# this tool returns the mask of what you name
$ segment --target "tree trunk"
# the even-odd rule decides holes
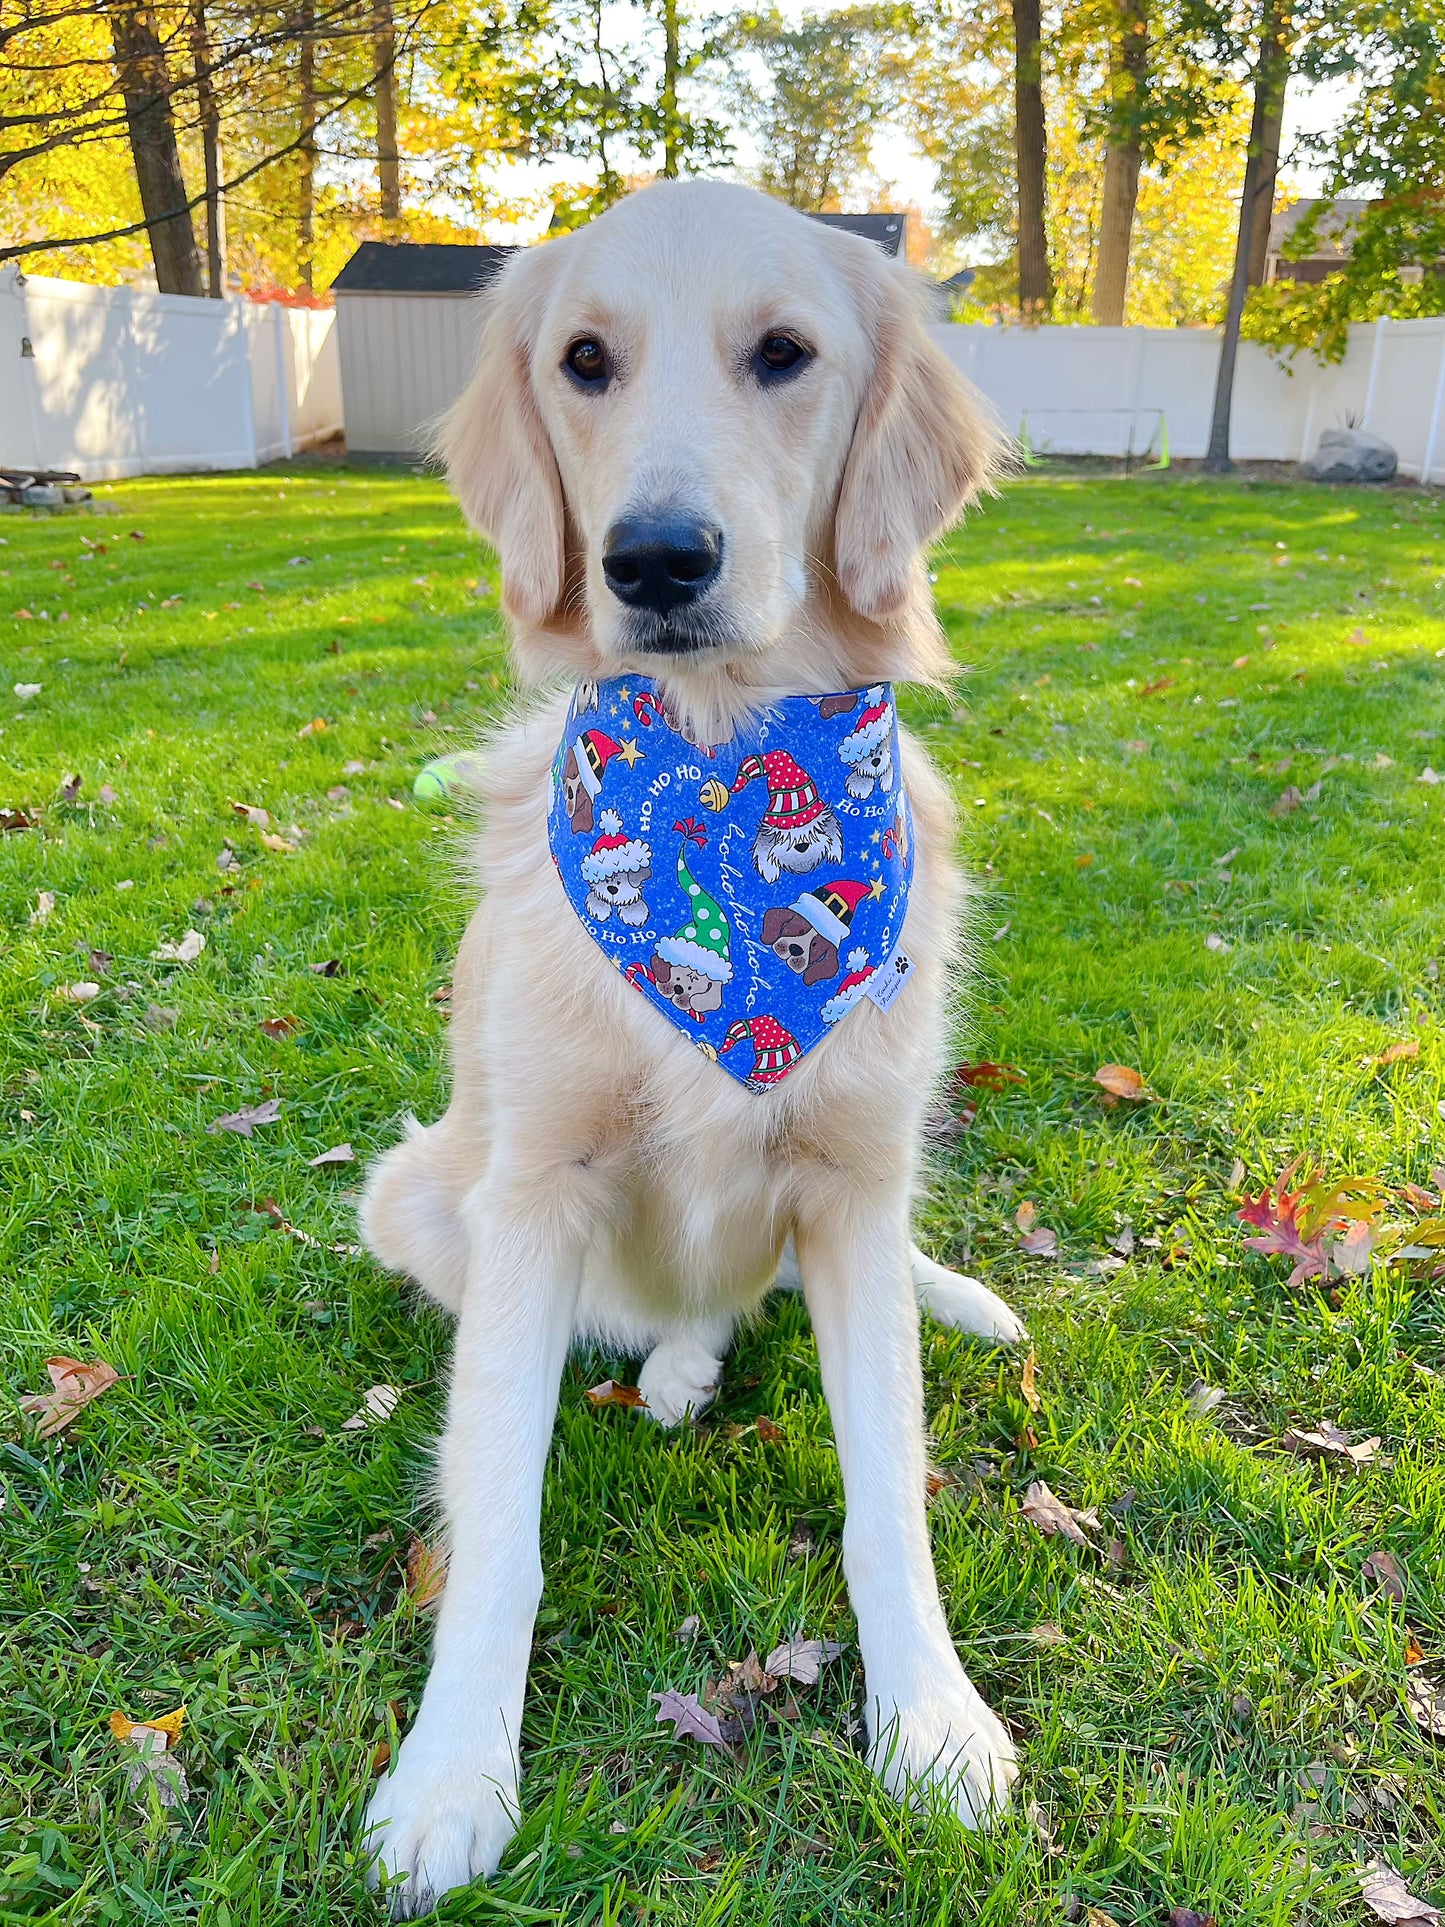
[[[1287,42],[1281,40],[1275,49],[1271,67],[1270,92],[1261,121],[1258,163],[1254,187],[1255,203],[1248,268],[1248,287],[1264,285],[1273,205],[1278,172],[1284,110],[1289,70],[1289,51]]]
[[[1042,84],[1041,0],[1012,0],[1015,43],[1015,134],[1018,210],[1019,307],[1025,319],[1046,319],[1053,299],[1045,226],[1046,138]]]
[[[191,17],[192,47],[204,160],[207,290],[211,298],[222,299],[225,292],[225,255],[224,210],[221,193],[220,118],[216,97],[204,0],[194,0]]]
[[[160,292],[200,296],[205,293],[201,267],[178,150],[165,54],[157,33],[154,17],[146,0],[116,0],[108,9],[117,74],[122,92],[135,171]]]
[[[1129,264],[1142,154],[1138,129],[1148,83],[1148,29],[1147,0],[1122,0],[1113,78],[1113,124],[1106,157],[1098,256],[1092,302],[1093,319],[1101,326],[1124,325]]]
[[[316,53],[314,0],[302,0],[298,15],[300,118],[299,174],[298,277],[302,288],[311,292],[314,280],[316,140],[315,135],[317,110],[315,64]]]
[[[376,0],[373,17],[373,42],[375,73],[375,100],[377,131],[377,158],[382,218],[388,221],[399,220],[401,212],[401,189],[397,129],[395,66],[396,54],[394,19],[391,0]]]
[[[678,9],[677,0],[663,0],[664,56],[660,109],[663,124],[664,156],[663,175],[668,178],[676,178],[679,173],[680,151],[680,132],[678,119],[677,92],[680,59]]]
[[[1267,230],[1279,144],[1279,114],[1288,78],[1290,55],[1288,18],[1279,0],[1266,0],[1261,30],[1250,135],[1244,183],[1241,195],[1236,249],[1218,367],[1208,449],[1202,467],[1207,473],[1228,473],[1232,467],[1229,450],[1233,383],[1244,303],[1249,288],[1251,263],[1255,256],[1257,222],[1263,221]],[[1270,174],[1268,199],[1260,191],[1266,168]],[[1272,157],[1267,147],[1274,127]]]

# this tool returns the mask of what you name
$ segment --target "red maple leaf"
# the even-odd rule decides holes
[[[1286,1255],[1295,1262],[1287,1283],[1292,1289],[1314,1275],[1324,1280],[1346,1268],[1346,1263],[1332,1264],[1334,1239],[1355,1223],[1373,1226],[1383,1210],[1384,1187],[1373,1179],[1344,1179],[1328,1185],[1317,1169],[1310,1172],[1296,1190],[1290,1187],[1301,1160],[1297,1160],[1282,1171],[1275,1182],[1237,1212],[1240,1221],[1258,1227],[1263,1235],[1244,1240],[1247,1248],[1266,1255]],[[1365,1261],[1370,1240],[1365,1238]]]

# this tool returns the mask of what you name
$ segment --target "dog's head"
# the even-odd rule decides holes
[[[562,772],[563,806],[574,834],[591,832],[594,827],[595,815],[593,796],[584,784],[579,768],[575,747],[568,750]]]
[[[986,481],[998,442],[968,386],[927,333],[914,284],[871,243],[812,221],[753,191],[716,182],[662,183],[626,199],[584,230],[515,255],[487,294],[477,373],[443,424],[438,443],[467,516],[500,550],[505,600],[524,665],[589,674],[647,670],[675,679],[714,665],[781,688],[838,687],[836,676],[933,675],[941,668],[921,552]]]
[[[655,952],[650,967],[655,987],[682,1011],[700,1014],[721,1008],[724,986],[720,981],[688,966],[671,963]]]
[[[762,928],[762,941],[809,986],[835,976],[838,969],[838,953],[834,944],[823,936],[795,909],[774,906],[765,913]]]

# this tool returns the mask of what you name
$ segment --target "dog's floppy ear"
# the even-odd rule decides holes
[[[828,940],[815,932],[810,943],[808,964],[803,974],[803,984],[810,987],[816,983],[836,976],[838,965],[838,955],[836,947]]]
[[[772,906],[765,913],[762,926],[761,940],[764,945],[770,948],[783,933],[789,918],[789,911],[781,906]]]
[[[522,623],[541,626],[552,617],[562,599],[564,578],[564,504],[556,459],[537,404],[531,376],[531,340],[547,271],[546,248],[535,248],[515,255],[482,298],[486,305],[475,369],[469,384],[438,425],[434,443],[468,521],[497,548],[503,571],[503,606]]]
[[[987,482],[1002,440],[977,395],[927,333],[921,306],[923,294],[901,271],[854,254],[852,265],[874,346],[874,367],[860,410],[842,482],[835,522],[836,573],[847,600],[860,615],[876,620],[896,612],[908,599],[925,546],[946,529]]]

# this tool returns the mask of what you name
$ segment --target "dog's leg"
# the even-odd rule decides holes
[[[423,1914],[446,1892],[494,1870],[517,1822],[520,1718],[532,1630],[542,1584],[539,1531],[543,1474],[580,1281],[586,1230],[565,1173],[548,1172],[522,1183],[487,1180],[467,1198],[464,1212],[471,1241],[466,1291],[460,1309],[447,1421],[440,1448],[441,1487],[450,1530],[451,1554],[437,1625],[433,1663],[417,1717],[393,1770],[372,1796],[366,1823],[367,1844],[389,1876],[406,1879],[391,1901],[396,1918]]]
[[[906,1190],[901,1181],[888,1197],[847,1198],[825,1185],[807,1203],[798,1220],[798,1253],[845,1485],[844,1565],[865,1664],[870,1763],[896,1798],[911,1798],[923,1786],[939,1787],[965,1825],[980,1826],[1005,1802],[1017,1768],[1010,1736],[970,1682],[956,1655],[940,1604],[932,1561],[925,1507],[926,1461],[917,1309],[909,1278]]]
[[[909,1268],[918,1304],[938,1323],[996,1343],[1014,1345],[1028,1336],[1024,1324],[1004,1301],[977,1280],[945,1268],[929,1258],[914,1244],[909,1245]],[[775,1282],[775,1289],[798,1292],[802,1286],[794,1242],[790,1239],[785,1247]]]
[[[666,1428],[677,1426],[690,1414],[697,1417],[715,1398],[722,1378],[724,1356],[732,1333],[732,1320],[719,1318],[692,1321],[667,1334],[650,1352],[639,1373],[639,1386],[651,1417]]]

